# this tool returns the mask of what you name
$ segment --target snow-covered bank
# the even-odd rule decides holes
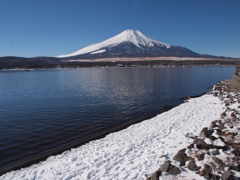
[[[198,136],[193,136],[194,141],[188,146],[178,151],[174,157],[164,162],[157,171],[147,178],[147,180],[165,180],[169,179],[174,180],[196,179],[219,180],[219,179],[228,180],[240,179],[240,103],[240,95],[239,88],[240,86],[239,75],[236,74],[231,80],[219,82],[213,88],[211,92],[214,96],[218,97],[225,106],[225,111],[222,113],[220,118],[213,121],[211,123],[208,127],[204,127]]]
[[[13,171],[3,175],[0,178],[4,180],[23,179],[27,179],[31,180],[36,179],[48,179],[55,180],[63,179],[67,180],[74,179],[79,179],[83,180],[88,179],[104,179],[108,180],[113,179],[138,179],[136,180],[144,179],[159,168],[159,165],[163,163],[166,159],[171,158],[178,150],[187,146],[192,142],[190,136],[199,134],[202,128],[209,125],[211,121],[220,118],[220,114],[225,111],[225,107],[218,98],[211,95],[204,95],[198,98],[192,99],[187,102],[176,107],[149,120],[133,125],[128,128],[115,133],[110,134],[104,138],[99,140],[93,141],[77,148],[65,152],[59,155],[50,157],[45,161],[17,171]]]

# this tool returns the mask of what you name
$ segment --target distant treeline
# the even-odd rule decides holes
[[[92,67],[105,67],[107,66],[112,67],[119,66],[117,67],[145,66],[174,66],[195,65],[235,65],[235,64],[240,62],[240,60],[227,60],[229,59],[223,60],[210,60],[212,59],[206,60],[180,60],[176,61],[170,60],[156,60],[134,61],[127,61],[105,62],[94,62],[94,60],[91,62],[86,62],[76,61],[72,62],[68,61],[62,61],[61,59],[52,57],[37,57],[33,58],[15,57],[1,57],[0,60],[0,69],[11,69],[18,68],[27,69],[48,68],[71,68]]]

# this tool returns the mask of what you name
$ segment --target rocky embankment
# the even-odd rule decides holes
[[[235,75],[232,80],[221,82],[214,86],[210,93],[220,98],[221,102],[225,104],[226,108],[225,112],[221,114],[221,118],[214,121],[207,127],[203,128],[199,135],[192,137],[193,141],[189,146],[178,151],[172,159],[167,161],[154,173],[146,180],[170,179],[205,179],[209,180],[211,179],[216,180],[221,179],[225,180],[240,179],[240,92],[238,91],[240,88],[240,76]],[[194,174],[194,178],[189,178],[193,176],[190,174]]]

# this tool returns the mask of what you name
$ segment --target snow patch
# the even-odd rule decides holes
[[[96,54],[106,52],[106,49],[102,49],[102,50],[95,51],[90,54]]]
[[[211,139],[207,138],[206,139],[205,137],[204,142],[208,144],[212,144],[213,143]]]
[[[213,145],[219,146],[223,146],[222,147],[226,145],[221,139],[216,139],[218,140],[213,141]]]

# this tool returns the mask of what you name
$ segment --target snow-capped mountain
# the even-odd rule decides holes
[[[153,39],[145,35],[137,30],[126,30],[121,33],[117,35],[102,42],[88,46],[84,48],[70,54],[64,55],[59,55],[58,58],[71,59],[82,59],[97,58],[118,57],[148,57],[173,56],[184,57],[182,56],[191,57],[196,57],[200,55],[186,48],[179,46],[173,46]]]

